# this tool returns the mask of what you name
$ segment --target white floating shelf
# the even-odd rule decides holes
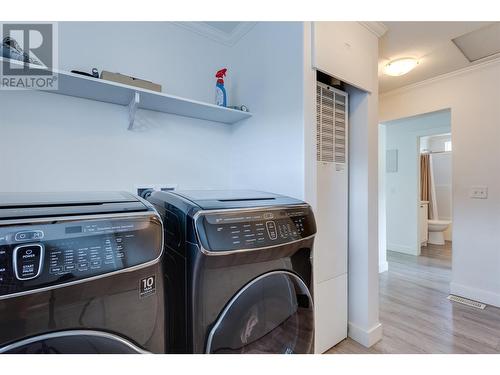
[[[53,69],[54,74],[58,74],[58,90],[40,90],[42,91],[122,105],[129,107],[129,128],[132,130],[136,109],[143,109],[150,110],[182,116],[228,124],[232,124],[252,116],[251,112],[245,112],[202,102],[117,83],[97,78],[89,77],[69,72]],[[13,60],[8,61],[18,64],[23,63]],[[33,69],[38,66],[32,65]],[[5,62],[6,58],[0,60]]]

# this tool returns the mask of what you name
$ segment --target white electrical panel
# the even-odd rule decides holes
[[[315,243],[314,258],[314,282],[316,305],[316,352],[323,352],[347,337],[347,281],[348,223],[348,94],[333,87],[317,82],[317,133],[316,137],[317,145],[317,201],[316,218],[318,230]]]

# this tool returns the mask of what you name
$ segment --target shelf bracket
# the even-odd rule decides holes
[[[133,130],[135,117],[136,112],[140,102],[140,95],[138,92],[134,92],[134,93],[128,106],[129,110],[129,123],[128,130]]]

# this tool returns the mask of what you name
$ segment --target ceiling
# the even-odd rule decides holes
[[[452,40],[453,39],[494,24],[500,24],[500,22],[363,22],[361,23],[378,36],[382,35],[379,40],[379,92],[382,93],[474,65],[496,58],[500,58],[500,53],[471,63]],[[255,24],[255,22],[222,21],[222,22],[209,21],[205,22],[181,22],[177,24],[218,42],[231,46],[238,42]],[[382,68],[391,60],[405,57],[413,57],[419,59],[419,64],[416,68],[405,75],[397,77],[386,76],[382,72]],[[474,53],[479,52],[473,49],[480,49],[485,40],[484,35],[479,35],[474,38],[469,38],[469,43]],[[498,51],[500,51],[500,28],[494,29],[493,41],[489,40],[489,46],[498,44]]]
[[[205,22],[176,22],[177,25],[220,43],[230,46],[232,46],[238,42],[246,33],[254,27],[255,22],[224,21],[207,21]]]
[[[220,21],[208,22],[209,21],[205,22],[204,23],[225,33],[230,34],[242,23],[240,22],[224,21]]]
[[[500,58],[498,54],[472,63],[468,60],[456,45],[452,42],[454,38],[490,25],[495,22],[383,22],[388,30],[379,40],[379,92],[382,93],[467,67],[496,58]],[[382,73],[382,68],[390,60],[404,57],[416,57],[419,61],[419,65],[406,75],[395,77],[387,76]],[[498,43],[500,43],[500,34],[498,36]]]

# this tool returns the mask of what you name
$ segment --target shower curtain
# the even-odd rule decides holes
[[[421,154],[420,159],[420,175],[421,201],[429,201],[428,208],[428,219],[433,219],[433,212],[432,181],[430,159],[430,154]]]

